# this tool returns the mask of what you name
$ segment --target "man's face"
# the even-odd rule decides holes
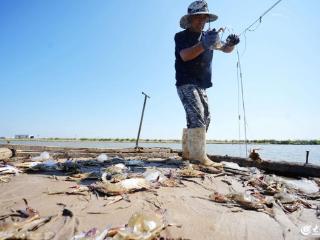
[[[191,18],[191,29],[196,32],[201,32],[204,28],[205,25],[209,18],[208,15],[204,14],[200,14],[198,15],[194,15],[190,16]]]

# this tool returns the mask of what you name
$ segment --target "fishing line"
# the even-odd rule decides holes
[[[239,36],[243,35],[245,40],[244,39],[245,46],[243,51],[242,52],[241,56],[242,58],[245,53],[247,48],[247,39],[246,34],[249,30],[249,32],[253,32],[257,30],[260,26],[262,22],[262,18],[274,8],[283,0],[279,0],[276,2],[262,14],[251,24],[241,32],[238,36],[241,37]],[[254,26],[256,23],[257,25],[254,27]],[[254,28],[252,28],[253,26]]]
[[[279,0],[276,2],[261,15],[260,15],[258,19],[256,20],[250,25],[246,28],[238,35],[239,37],[243,34],[248,31],[255,31],[259,26],[262,22],[262,18],[268,13],[282,1],[283,0]],[[255,25],[258,21],[259,23],[258,25],[255,29],[251,29],[251,27]]]
[[[243,35],[245,40],[244,41],[244,48],[242,52],[241,57],[243,57],[247,49],[247,38],[246,33]]]
[[[237,87],[238,99],[237,97],[238,101],[237,103],[238,111],[238,134],[239,150],[239,156],[241,156],[242,149],[241,146],[240,142],[241,140],[241,121],[240,104],[240,84],[239,73],[239,69],[237,65]],[[238,61],[237,64],[238,66]]]
[[[243,77],[239,51],[237,46],[237,74],[238,96],[238,128],[239,126],[238,132],[239,142],[240,144],[241,134],[240,126],[241,124],[240,103],[240,91],[241,93],[242,108],[243,114],[244,136],[245,139],[246,157],[248,156],[248,148],[247,143],[248,145],[247,136],[247,125],[246,114],[244,97],[243,82]],[[241,56],[243,56],[245,52],[247,47],[247,43],[246,34],[248,31],[253,32],[257,30],[260,26],[262,22],[262,18],[267,14],[281,2],[283,0],[278,0],[262,14],[251,24],[242,31],[238,36],[244,35],[245,41],[245,46],[244,51],[243,51]],[[211,30],[210,20],[209,22],[209,30]],[[229,28],[225,28],[226,30],[230,32]],[[223,33],[221,37],[222,38],[224,34],[224,30]],[[255,28],[251,27],[255,26]],[[241,152],[241,148],[240,146],[240,150]],[[254,25],[257,24],[256,26]]]
[[[260,26],[262,22],[262,20],[260,16],[259,22],[255,28],[251,29],[252,28],[248,29],[248,31],[253,32],[257,30]],[[253,26],[252,25],[252,27],[253,27]]]
[[[245,104],[243,86],[243,77],[241,65],[240,56],[238,49],[237,47],[237,71],[238,87],[238,93],[240,96],[239,91],[240,91],[239,89],[241,89],[241,94],[242,106],[243,116],[244,134],[245,142],[246,156],[247,158],[248,150],[247,143],[248,145],[247,136],[247,124],[246,115]],[[238,122],[239,126],[241,121],[240,113],[238,117],[239,119],[239,124]],[[240,103],[238,101],[238,112],[240,112],[240,106],[239,108]],[[239,130],[239,136],[240,134],[240,128]],[[238,99],[240,98],[238,95]],[[240,88],[239,86],[240,84]]]
[[[241,90],[241,94],[242,106],[243,116],[244,134],[245,142],[246,154],[246,158],[248,155],[248,151],[247,130],[247,124],[245,106],[244,96],[243,85],[243,76],[242,72],[240,56],[239,51],[237,46],[237,73],[238,95],[238,125],[239,131],[238,136],[239,134],[239,139],[240,141],[241,134],[240,125],[241,125],[240,104],[240,88]],[[247,41],[246,34],[248,31],[253,32],[259,28],[262,22],[262,18],[267,14],[281,2],[283,0],[278,0],[262,14],[251,24],[242,31],[238,36],[239,38],[242,34],[243,35],[245,39],[244,44],[245,42],[245,46],[241,56],[242,57],[246,51],[247,47]],[[251,27],[255,26],[255,28]],[[254,25],[257,24],[256,26]]]

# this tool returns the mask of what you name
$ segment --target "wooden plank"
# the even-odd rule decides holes
[[[238,163],[237,164],[242,167],[255,167],[268,173],[284,176],[291,177],[313,177],[320,178],[320,165],[308,164],[298,163],[287,161],[278,161],[264,160],[260,163],[247,158],[233,157],[227,156],[211,155],[207,155],[210,159],[216,162],[223,162],[221,161],[230,162]],[[173,150],[180,156],[182,156],[182,150]]]
[[[103,148],[74,148],[62,147],[40,146],[16,145],[12,144],[0,144],[0,147],[5,147],[11,149],[26,151],[43,152],[45,151],[50,152],[76,152],[97,153],[151,153],[156,152],[167,153],[171,153],[173,149],[167,148],[141,148],[137,149],[133,148],[113,149]]]
[[[271,173],[284,176],[293,177],[320,177],[320,166],[311,164],[296,163],[287,161],[275,161],[265,160],[260,163],[259,162],[250,160],[250,159],[234,157],[224,156],[209,155],[209,158],[217,162],[221,162],[224,161],[229,162],[233,162],[237,163],[240,167],[255,167],[262,170],[266,171],[267,173]]]

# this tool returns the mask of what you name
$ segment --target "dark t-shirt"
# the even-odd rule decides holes
[[[208,88],[212,86],[211,78],[212,72],[212,64],[213,50],[206,50],[196,58],[192,60],[184,62],[181,58],[179,52],[183,49],[193,46],[199,42],[202,34],[200,33],[193,32],[188,29],[183,31],[176,33],[175,38],[175,55],[176,59],[175,63],[176,75],[176,86],[180,86],[186,84],[194,84],[202,88]]]

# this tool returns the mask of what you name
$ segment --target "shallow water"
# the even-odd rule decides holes
[[[262,159],[277,161],[287,161],[304,163],[306,158],[306,151],[310,151],[309,158],[309,163],[320,165],[320,145],[293,145],[259,144],[249,144],[247,147],[248,151],[251,149],[261,148],[258,151]],[[135,142],[105,142],[83,141],[12,141],[12,144],[34,145],[43,146],[73,147],[96,148],[120,148],[135,147]],[[244,144],[207,144],[207,150],[208,154],[224,155],[233,156],[244,157],[246,153],[246,149]],[[173,143],[140,143],[139,146],[144,147],[166,147],[174,149],[181,149],[181,144]],[[6,142],[0,139],[0,143],[4,143]]]

